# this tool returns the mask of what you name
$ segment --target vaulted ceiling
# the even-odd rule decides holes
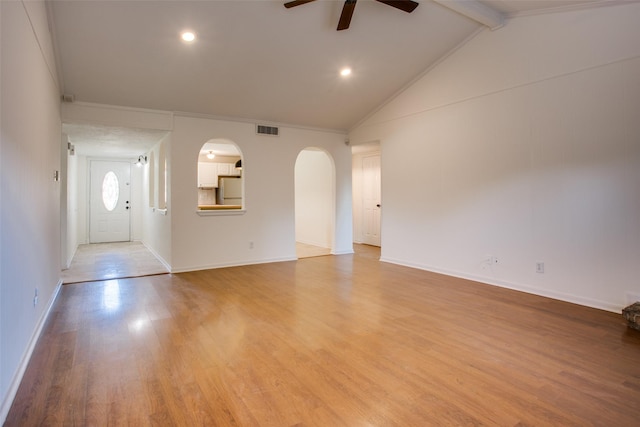
[[[62,90],[79,101],[250,119],[260,121],[339,130],[348,130],[426,71],[445,55],[482,28],[499,27],[498,20],[507,23],[511,16],[542,9],[601,3],[593,0],[419,0],[419,8],[409,14],[374,0],[358,0],[349,30],[335,31],[344,1],[320,0],[289,9],[284,8],[285,1],[268,0],[140,1],[74,1],[54,0],[48,4]],[[185,43],[179,37],[184,29],[196,33],[195,42]],[[345,78],[338,73],[344,67],[351,67],[352,74]]]

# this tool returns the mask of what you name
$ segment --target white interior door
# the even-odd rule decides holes
[[[90,166],[90,226],[89,239],[90,243],[130,241],[130,187],[131,163],[124,161],[110,161],[92,160]]]
[[[363,243],[377,246],[381,245],[380,232],[381,206],[381,186],[380,159],[379,155],[364,156],[362,160],[363,180],[363,207],[362,211],[363,215]]]

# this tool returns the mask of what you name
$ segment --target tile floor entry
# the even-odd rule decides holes
[[[111,243],[83,244],[78,247],[69,269],[62,271],[63,284],[146,276],[169,273],[168,269],[140,242],[117,242]],[[302,258],[331,255],[331,248],[324,248],[297,242],[296,247],[297,258]]]
[[[111,243],[83,244],[79,246],[69,268],[62,271],[62,278],[64,284],[145,276],[170,273],[167,268],[140,242],[117,242]]]
[[[298,259],[311,257],[331,255],[331,249],[329,248],[322,247],[306,244],[300,242],[296,242],[296,255]]]

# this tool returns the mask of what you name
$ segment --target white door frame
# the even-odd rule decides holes
[[[373,153],[369,154],[364,154],[360,159],[362,171],[362,193],[361,201],[362,205],[361,212],[362,237],[363,243],[376,246],[381,246],[381,158],[380,153]],[[377,218],[376,233],[369,236],[366,234],[367,214],[368,209],[374,210],[374,220],[377,213]],[[377,168],[377,177],[368,174],[364,164],[370,158],[377,158],[378,167]],[[373,189],[374,194],[372,199],[367,201],[366,196],[368,187],[373,179],[377,180],[373,184],[378,187]]]
[[[131,181],[132,175],[131,166],[131,162],[127,159],[93,158],[87,158],[88,165],[87,172],[88,179],[87,192],[87,239],[89,243],[98,243],[116,241],[131,241],[132,232],[131,203]],[[126,163],[127,175],[124,183],[121,183],[121,189],[127,189],[119,200],[117,208],[121,214],[126,214],[126,234],[122,234],[114,240],[105,240],[98,238],[92,234],[92,223],[93,215],[95,215],[93,203],[93,196],[94,183],[92,179],[93,174],[94,163],[116,163],[124,168]]]

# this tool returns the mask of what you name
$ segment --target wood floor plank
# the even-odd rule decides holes
[[[357,245],[357,254],[308,258],[296,261],[64,286],[46,323],[6,421],[6,426],[43,425],[230,426],[483,425],[534,426],[636,426],[640,415],[640,332],[628,329],[620,315],[410,268],[380,262],[378,249]]]

